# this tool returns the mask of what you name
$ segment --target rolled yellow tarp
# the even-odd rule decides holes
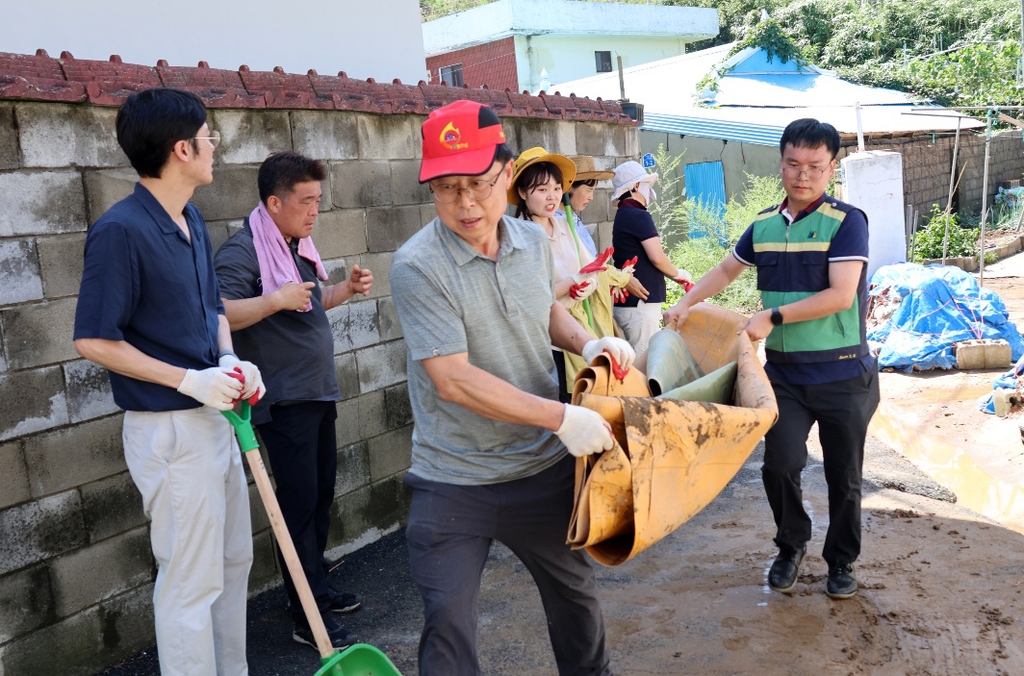
[[[675,530],[712,501],[738,471],[759,441],[777,419],[777,404],[766,375],[747,336],[736,332],[745,324],[746,318],[715,306],[701,304],[692,309],[687,322],[678,330],[689,352],[705,374],[731,363],[736,362],[736,384],[730,404],[652,398],[647,377],[633,368],[623,382],[613,377],[607,357],[600,357],[576,376],[572,403],[596,410],[611,424],[616,443],[612,450],[577,460],[575,503],[567,540],[574,549],[583,548],[601,565],[618,566]],[[648,370],[672,371],[648,359]],[[667,349],[656,359],[682,359]]]

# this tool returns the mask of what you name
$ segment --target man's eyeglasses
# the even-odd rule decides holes
[[[806,174],[807,178],[811,180],[818,180],[831,165],[826,165],[822,167],[803,167],[792,165],[781,165],[781,172],[789,178],[799,178],[802,174]]]
[[[197,136],[192,138],[195,140],[205,140],[210,142],[215,150],[219,145],[221,138],[219,131],[212,130],[208,136]]]
[[[480,179],[470,181],[468,186],[463,188],[450,183],[428,184],[429,189],[438,202],[444,204],[450,204],[458,201],[462,192],[467,193],[471,200],[478,202],[485,200],[491,195],[494,187],[501,176],[501,172],[491,181]]]

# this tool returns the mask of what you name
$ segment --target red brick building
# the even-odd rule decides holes
[[[485,84],[492,89],[503,90],[507,88],[515,92],[518,88],[518,78],[514,38],[509,37],[431,57],[426,60],[431,85],[446,82],[453,87],[465,85],[475,89]]]

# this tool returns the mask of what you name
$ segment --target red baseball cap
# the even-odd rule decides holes
[[[498,146],[505,143],[506,139],[498,117],[491,108],[477,102],[466,100],[459,100],[431,112],[421,128],[422,140],[422,162],[418,182],[422,183],[439,177],[456,175],[477,176],[486,173],[492,166],[496,156]]]

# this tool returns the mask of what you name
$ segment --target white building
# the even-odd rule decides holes
[[[562,0],[499,0],[492,3],[423,23],[423,38],[431,81],[474,87],[485,85],[493,89],[539,90],[545,73],[549,82],[560,82],[617,70],[617,56],[622,58],[623,68],[684,54],[687,44],[717,36],[719,29],[717,9],[633,4],[603,3]]]
[[[309,68],[330,76],[342,71],[355,78],[373,78],[386,83],[395,78],[414,84],[425,77],[425,58],[418,0],[379,0],[375,2],[299,0],[284,3],[274,0],[144,0],[105,0],[96,3],[79,0],[0,0],[0,16],[6,29],[0,32],[0,52],[31,54],[41,47],[54,57],[66,50],[79,59],[105,60],[112,54],[119,54],[125,63],[152,64],[163,58],[173,66],[194,66],[205,60],[211,67],[235,70],[244,63],[254,70],[271,70],[277,65],[292,73],[305,73]]]

